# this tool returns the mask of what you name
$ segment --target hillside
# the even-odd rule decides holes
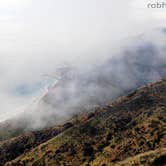
[[[113,165],[132,165],[134,161],[137,165],[164,165],[166,156],[166,101],[166,79],[162,79],[162,80],[141,88],[126,96],[120,98],[103,107],[96,108],[95,112],[88,115],[73,119],[70,126],[64,130],[49,138],[53,138],[48,140],[41,137],[44,133],[39,133],[41,141],[30,147],[25,148],[12,158],[10,158],[5,154],[10,147],[8,143],[0,143],[0,152],[1,156],[6,156],[6,160],[4,162],[1,158],[1,163],[7,162],[5,166],[12,166],[25,165],[29,166],[60,165],[69,165],[73,166],[86,165],[100,166]],[[15,138],[7,141],[12,142],[19,138]],[[20,143],[13,148],[19,151],[18,146]],[[9,152],[12,156],[12,151]],[[13,162],[9,160],[14,159]],[[33,136],[29,137],[33,139]],[[31,145],[33,144],[28,141]]]
[[[32,131],[26,132],[23,134],[19,136],[5,141],[1,141],[0,144],[0,165],[2,165],[6,162],[15,158],[23,153],[28,151],[31,149],[55,136],[69,128],[73,125],[72,123],[68,122],[65,123],[65,124],[44,129],[40,131]],[[14,154],[13,152],[14,150]]]

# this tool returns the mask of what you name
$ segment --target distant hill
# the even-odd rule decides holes
[[[120,166],[141,165],[154,166],[158,165],[163,166],[166,164],[166,79],[161,80],[138,89],[132,93],[118,99],[105,106],[97,108],[89,113],[76,116],[65,124],[64,125],[50,128],[39,131],[31,132],[9,140],[0,143],[0,161],[1,165],[12,166],[36,166],[55,165],[59,166],[61,165],[78,166],[82,165],[86,166],[90,165],[95,166],[106,166],[115,165]]]

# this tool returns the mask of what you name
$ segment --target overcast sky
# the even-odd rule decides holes
[[[106,58],[113,55],[117,51],[121,50],[121,46],[131,38],[160,27],[164,27],[166,24],[165,20],[166,16],[166,9],[148,9],[146,4],[153,1],[147,0],[128,0],[124,1],[120,0],[0,0],[0,85],[0,103],[1,107],[0,112],[0,117],[6,116],[6,114],[21,108],[26,104],[27,105],[41,93],[41,82],[43,81],[42,74],[53,72],[58,64],[65,63],[70,63],[76,65],[90,65],[95,62],[99,62],[102,58]]]

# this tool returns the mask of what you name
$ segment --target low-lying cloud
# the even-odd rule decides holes
[[[150,10],[146,8],[147,1],[130,0],[123,2],[119,0],[115,1],[111,0],[94,0],[90,1],[86,0],[64,0],[60,1],[48,0],[47,2],[43,0],[36,0],[32,1],[26,0],[23,1],[19,0],[14,1],[8,0],[0,3],[0,46],[0,55],[1,59],[0,64],[0,105],[1,103],[0,117],[5,119],[16,113],[23,110],[33,103],[38,100],[45,91],[44,87],[50,84],[42,75],[55,72],[57,66],[65,63],[71,65],[78,75],[76,82],[72,82],[70,89],[74,91],[88,85],[84,96],[81,92],[82,98],[74,98],[75,101],[68,102],[71,104],[80,103],[85,104],[89,99],[87,96],[88,92],[95,96],[93,99],[95,103],[101,103],[107,99],[111,98],[110,93],[106,90],[112,87],[98,87],[92,78],[97,79],[101,73],[100,80],[108,78],[107,71],[114,80],[110,82],[125,90],[126,86],[133,87],[138,83],[133,82],[133,77],[128,70],[124,67],[125,58],[130,59],[129,65],[134,64],[138,61],[124,54],[139,54],[140,58],[149,62],[141,53],[134,53],[137,50],[132,41],[140,46],[140,43],[144,40],[142,36],[146,35],[149,41],[154,40],[154,46],[149,45],[147,51],[148,57],[152,54],[157,54],[158,58],[154,57],[153,60],[163,63],[164,56],[159,56],[165,52],[157,49],[164,49],[162,45],[164,41],[163,34],[159,33],[154,34],[152,30],[165,26],[165,16],[166,14],[164,10]],[[160,78],[161,73],[151,69],[151,75],[147,75],[149,80]],[[138,75],[142,78],[144,73],[138,72],[134,67],[129,70],[133,70],[134,75]],[[120,89],[112,88],[114,92],[112,97],[118,96]],[[112,68],[107,68],[106,64],[107,60],[111,64]],[[36,117],[43,117],[43,114],[37,113]],[[49,104],[48,109],[52,115],[52,109]],[[61,111],[62,115],[67,113],[65,111]],[[125,53],[127,47],[130,51]],[[124,70],[127,76],[122,74]],[[114,64],[118,61],[118,65]],[[91,84],[87,83],[90,80]],[[61,109],[64,110],[69,107]]]

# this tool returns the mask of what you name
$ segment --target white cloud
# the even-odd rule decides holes
[[[23,5],[25,5],[30,2],[32,1],[30,0],[7,0],[3,1],[5,0],[0,0],[0,7],[3,8],[15,7],[13,8],[18,7],[19,7]]]
[[[41,73],[54,72],[55,66],[63,61],[80,65],[90,65],[97,61],[107,57],[115,51],[119,50],[121,46],[126,42],[126,38],[140,34],[154,28],[165,26],[165,11],[156,11],[146,8],[146,4],[144,0],[128,0],[124,2],[121,0],[82,0],[32,0],[0,0],[0,10],[4,11],[0,13],[0,71],[1,75],[0,82],[1,99],[0,102],[9,101],[1,112],[10,111],[9,108],[14,110],[18,105],[22,105],[28,99],[16,96],[9,90],[15,88],[20,85],[24,84],[33,85],[41,79]]]

